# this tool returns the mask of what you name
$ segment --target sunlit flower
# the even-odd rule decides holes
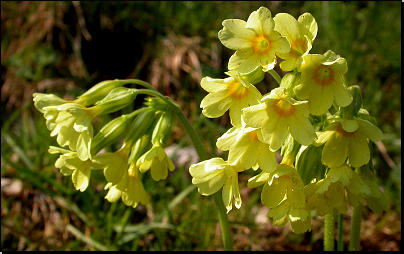
[[[339,106],[344,107],[348,106],[352,101],[352,96],[346,88],[345,81],[343,75],[348,71],[347,63],[345,59],[338,56],[332,51],[327,51],[324,55],[316,54],[310,54],[303,56],[303,61],[297,69],[301,72],[300,83],[294,89],[296,96],[303,100],[308,99],[310,113],[314,115],[322,115],[328,111],[331,107],[334,99]]]
[[[77,152],[71,151],[66,149],[50,146],[49,153],[53,154],[57,153],[61,153],[61,154],[55,163],[55,167],[60,169],[60,171],[64,176],[72,175],[72,180],[74,187],[82,192],[88,187],[89,182],[91,174],[91,170],[92,162],[89,158],[84,161],[79,158]]]
[[[229,150],[228,163],[233,166],[238,170],[242,171],[252,167],[255,171],[259,167],[266,172],[270,172],[274,170],[276,166],[276,153],[271,151],[268,144],[264,143],[260,129],[248,127],[244,125],[242,129],[240,129],[233,127],[218,139],[216,144],[218,148],[224,151]]]
[[[130,150],[130,147],[124,144],[119,150],[113,153],[109,152],[97,155],[92,158],[93,164],[93,169],[102,169],[107,182],[109,182],[113,185],[116,185],[120,181],[124,174],[128,169],[128,158]]]
[[[173,171],[175,167],[172,161],[168,157],[161,145],[159,143],[155,143],[150,150],[143,155],[137,160],[136,165],[142,173],[146,172],[147,170],[151,169],[151,174],[152,178],[156,181],[162,180],[167,178],[168,174],[168,170]]]
[[[314,129],[307,117],[309,113],[307,101],[303,101],[299,102],[294,100],[286,94],[286,90],[283,88],[274,88],[270,94],[263,97],[260,104],[248,107],[242,110],[242,118],[247,125],[256,128],[261,128],[264,143],[270,144],[270,148],[274,151],[278,150],[282,145],[290,132],[294,139],[303,145],[310,145],[316,136]]]
[[[143,185],[138,176],[139,172],[134,163],[132,163],[128,170],[125,171],[122,177],[117,184],[108,183],[105,187],[105,189],[110,189],[105,197],[110,203],[115,202],[122,198],[122,200],[127,206],[131,206],[135,209],[140,202],[143,205],[148,205],[150,202],[150,200],[143,186]]]
[[[273,69],[276,63],[276,54],[281,53],[288,53],[290,50],[290,45],[286,38],[280,35],[281,34],[273,29],[275,25],[270,12],[266,7],[261,7],[256,11],[252,12],[246,22],[238,19],[225,19],[222,24],[224,28],[218,32],[218,36],[223,45],[232,50],[236,50],[236,52],[230,57],[228,65],[229,70],[237,69],[241,73],[248,73],[252,71],[258,66],[262,66],[265,72],[266,71]]]
[[[366,185],[362,178],[346,164],[340,165],[342,166],[330,168],[325,178],[318,181],[315,187],[316,189],[315,194],[317,199],[321,201],[317,205],[322,207],[317,212],[321,217],[336,207],[340,213],[346,213],[346,204],[348,203],[355,207],[364,203],[364,195],[369,195],[371,192],[370,188]]]
[[[189,169],[191,176],[193,177],[192,182],[193,184],[197,185],[199,193],[206,196],[211,195],[215,193],[223,187],[222,192],[222,196],[224,204],[228,213],[232,208],[234,202],[236,208],[240,208],[242,203],[239,190],[238,181],[238,174],[236,170],[225,161],[221,158],[212,158],[212,159],[200,162],[196,164],[192,164]]]
[[[368,145],[368,139],[376,142],[381,140],[383,135],[381,130],[368,121],[358,118],[351,120],[337,119],[322,131],[317,133],[318,135],[317,145],[325,143],[322,154],[322,162],[329,167],[332,168],[340,166],[346,161],[347,157],[349,158],[349,164],[354,167],[357,168],[369,162],[370,158],[370,151]]]
[[[262,96],[255,86],[240,77],[240,74],[234,71],[230,71],[225,73],[231,77],[223,79],[213,79],[209,77],[206,77],[201,80],[201,86],[209,93],[201,102],[202,113],[206,116],[212,118],[221,117],[228,109],[232,125],[241,128],[241,110],[246,107],[258,104]]]
[[[278,53],[277,55],[286,61],[281,62],[280,66],[282,70],[286,71],[290,71],[294,69],[299,66],[302,62],[302,56],[306,55],[311,50],[313,41],[317,34],[318,27],[316,22],[313,16],[309,13],[305,13],[300,16],[297,21],[292,15],[286,13],[278,13],[274,18],[275,26],[274,30],[279,32],[283,36],[287,38],[291,46],[291,49],[289,53]]]
[[[271,208],[267,215],[268,217],[272,217],[276,226],[281,227],[285,226],[289,221],[292,231],[298,234],[311,230],[311,223],[309,210],[306,207],[305,195],[304,190],[304,185],[300,176],[297,172],[296,169],[291,166],[282,163],[277,166],[275,171],[271,173],[268,182],[265,183],[261,194],[261,201],[266,207]]]

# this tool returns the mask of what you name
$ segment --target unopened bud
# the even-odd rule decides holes
[[[146,134],[151,133],[154,119],[155,117],[155,111],[152,109],[150,109],[137,115],[126,136],[124,142],[132,144],[142,137],[142,136]]]
[[[262,81],[265,75],[265,72],[263,71],[261,66],[256,67],[254,70],[249,73],[248,73],[241,75],[241,78],[247,81],[252,84],[256,84]]]
[[[137,90],[124,87],[119,87],[114,89],[105,97],[105,98],[100,101],[97,102],[95,106],[91,108],[93,110],[97,112],[97,115],[100,115],[109,113],[117,111],[127,106],[131,103],[133,102],[137,95]]]
[[[128,82],[125,80],[106,80],[108,81],[103,81],[97,84],[80,96],[78,96],[78,98],[75,102],[83,105],[86,106],[92,105],[98,101],[102,99],[115,88],[124,86]]]
[[[165,144],[168,138],[168,135],[171,129],[172,115],[170,112],[163,112],[155,127],[153,131],[152,138],[152,143],[154,144],[158,143],[163,144]]]
[[[317,147],[313,145],[306,146],[302,146],[297,156],[296,167],[297,171],[301,177],[305,185],[309,184],[313,179],[317,179],[317,181],[324,178],[326,167],[321,162],[323,146]]]

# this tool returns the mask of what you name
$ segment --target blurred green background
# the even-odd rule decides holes
[[[316,18],[319,28],[311,53],[322,54],[329,49],[347,59],[349,69],[346,77],[349,85],[359,85],[362,89],[365,108],[377,119],[379,128],[385,133],[382,142],[374,145],[374,165],[381,185],[390,203],[389,210],[381,214],[373,214],[367,207],[362,225],[361,250],[399,250],[401,246],[401,3],[397,1],[324,2],[280,1],[263,2],[259,1],[227,2],[214,1],[88,2],[42,1],[25,2],[1,1],[1,250],[219,250],[223,249],[212,197],[203,197],[192,187],[188,169],[190,163],[198,162],[191,143],[179,122],[173,128],[173,134],[168,144],[176,169],[165,181],[155,182],[145,173],[143,180],[146,190],[151,196],[151,205],[134,209],[127,207],[120,201],[112,204],[105,200],[104,180],[101,173],[93,173],[89,188],[83,193],[74,190],[70,177],[63,177],[53,165],[58,156],[47,153],[49,145],[58,145],[49,135],[43,116],[33,107],[32,96],[34,92],[53,93],[70,101],[102,80],[136,78],[146,81],[181,105],[184,113],[197,130],[209,156],[226,156],[215,148],[215,141],[231,126],[227,115],[217,119],[207,119],[201,115],[200,102],[207,93],[198,85],[202,77],[224,78],[227,70],[227,62],[233,52],[222,45],[216,36],[224,19],[235,18],[246,20],[251,12],[262,6],[269,8],[274,16],[282,11],[297,17],[308,11]],[[240,187],[243,203],[241,210],[234,209],[228,214],[236,250],[322,250],[323,218],[315,217],[312,221],[312,231],[301,235],[292,234],[288,226],[280,229],[270,223],[265,215],[267,210],[260,202],[260,189],[247,189],[246,182],[255,172],[240,173]],[[263,93],[269,92],[277,83],[267,75],[256,87]],[[350,215],[350,211],[345,216],[345,244],[349,242]],[[94,120],[96,130],[117,114]],[[127,113],[144,102],[138,98],[132,108],[125,109],[120,113]]]

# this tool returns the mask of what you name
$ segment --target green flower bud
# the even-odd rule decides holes
[[[147,97],[146,100],[145,105],[149,106],[154,109],[159,111],[163,111],[176,110],[180,109],[180,106],[170,98],[168,97],[166,98],[172,102],[170,104],[162,99],[155,97]]]
[[[288,73],[282,78],[280,86],[286,89],[288,95],[292,97],[296,97],[293,89],[297,84],[298,86],[301,74],[300,72],[295,72],[291,73]]]
[[[93,110],[97,112],[97,115],[100,115],[109,113],[117,111],[129,105],[136,98],[137,94],[137,90],[124,87],[119,87],[114,89],[105,97],[105,98],[100,101],[98,101],[92,109]]]
[[[152,138],[152,143],[154,144],[158,143],[160,144],[164,144],[167,142],[169,131],[170,133],[172,118],[172,114],[168,112],[163,112],[155,127],[153,131]]]
[[[153,123],[155,116],[155,110],[151,109],[144,112],[138,114],[136,118],[130,128],[125,138],[124,143],[132,144],[142,137],[144,135],[150,133],[153,125]]]
[[[128,115],[123,115],[116,118],[105,125],[103,127],[95,137],[93,138],[91,150],[92,154],[96,154],[102,149],[110,145],[118,140],[127,130],[131,122],[132,116]]]
[[[249,73],[241,75],[241,78],[247,81],[252,84],[256,84],[262,81],[265,75],[265,72],[263,71],[261,65],[254,69],[254,70]]]
[[[114,89],[118,87],[121,87],[129,82],[125,81],[127,80],[109,80],[98,83],[87,91],[83,94],[77,97],[79,98],[74,102],[87,106],[92,105],[103,98]]]
[[[128,159],[128,164],[136,163],[137,160],[152,147],[151,139],[151,135],[145,135],[136,141],[136,142],[131,148],[131,153]]]
[[[296,167],[297,171],[301,177],[305,185],[309,184],[313,179],[317,179],[317,181],[324,178],[326,167],[321,163],[322,153],[323,147],[321,146],[317,147],[313,145],[306,146],[302,146],[297,156]]]
[[[282,162],[291,166],[292,165],[293,165],[296,155],[298,152],[301,146],[301,144],[296,141],[292,136],[293,135],[289,135],[288,139],[285,142],[281,148],[281,149],[280,153],[283,158]]]
[[[355,85],[347,88],[348,90],[351,94],[353,98],[352,102],[346,107],[341,107],[341,113],[343,114],[344,118],[350,119],[355,116],[357,116],[362,106],[363,101],[361,91],[359,86]]]

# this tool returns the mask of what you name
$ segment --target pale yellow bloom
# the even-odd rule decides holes
[[[192,182],[193,184],[197,185],[199,193],[206,196],[211,195],[215,193],[223,187],[222,192],[222,196],[224,204],[228,213],[232,208],[234,202],[236,208],[240,208],[242,203],[239,190],[238,181],[238,174],[236,170],[225,161],[221,158],[212,158],[212,159],[200,162],[196,164],[192,164],[189,169],[191,176],[193,177]]]
[[[209,77],[204,77],[201,81],[201,86],[209,93],[201,102],[202,113],[206,116],[212,118],[221,117],[228,109],[232,125],[241,128],[241,110],[246,107],[258,104],[262,96],[255,86],[251,84],[247,81],[241,78],[240,74],[234,71],[230,71],[225,73],[231,77],[223,79],[213,79]]]
[[[252,71],[258,66],[262,66],[264,71],[267,71],[273,69],[276,63],[276,54],[281,53],[288,53],[290,50],[290,45],[286,38],[280,35],[281,34],[273,29],[275,25],[270,11],[266,7],[261,7],[256,11],[252,12],[246,22],[238,19],[227,19],[223,21],[223,29],[219,31],[218,36],[223,45],[231,49],[237,51],[230,57],[228,65],[229,70],[236,70],[241,73],[248,73]]]
[[[303,145],[310,145],[316,136],[314,129],[307,117],[308,117],[309,113],[307,101],[303,101],[299,102],[294,100],[286,94],[286,90],[280,87],[272,90],[270,94],[263,97],[260,104],[248,107],[242,110],[242,118],[247,125],[256,128],[261,128],[264,143],[269,144],[272,151],[276,151],[282,146],[290,131],[290,133],[296,141]]]
[[[175,165],[173,163],[168,157],[161,145],[159,143],[155,143],[150,150],[143,155],[137,160],[136,165],[142,173],[146,172],[147,170],[151,169],[151,174],[152,178],[156,181],[162,180],[167,178],[168,174],[168,170],[172,171],[175,169]]]

